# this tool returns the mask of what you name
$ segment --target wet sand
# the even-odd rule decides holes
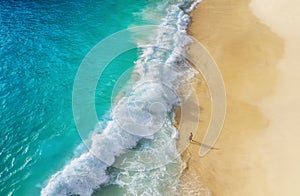
[[[203,0],[193,12],[189,33],[203,44],[208,50],[218,65],[223,76],[227,95],[227,114],[223,130],[215,146],[219,150],[212,150],[204,157],[198,157],[199,145],[191,143],[182,156],[186,163],[186,168],[182,177],[182,183],[180,189],[182,195],[195,195],[209,193],[213,195],[245,195],[300,195],[300,189],[297,182],[300,177],[300,127],[297,123],[300,109],[300,94],[299,90],[300,80],[299,52],[300,48],[300,16],[297,12],[300,8],[300,3],[294,0],[288,3],[282,0],[274,2],[270,0],[255,0],[251,2],[247,0]],[[197,89],[197,99],[193,99],[188,104],[200,106],[200,121],[195,140],[201,142],[205,133],[209,120],[211,108],[208,89],[204,81],[200,82],[202,76],[196,76],[197,80],[191,81]],[[186,128],[181,128],[180,143],[187,143],[190,130]],[[191,53],[197,53],[191,48]],[[181,115],[177,115],[178,122]]]

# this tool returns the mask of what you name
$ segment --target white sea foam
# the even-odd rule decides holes
[[[196,7],[202,0],[197,0],[193,1],[191,5],[187,8],[185,10],[186,13],[189,13],[193,11]]]
[[[111,119],[105,123],[106,127],[99,127],[91,137],[90,150],[73,160],[60,171],[53,175],[46,186],[41,192],[42,195],[74,195],[78,194],[82,196],[89,195],[101,185],[109,182],[110,177],[106,172],[107,168],[112,165],[121,169],[114,182],[126,189],[125,194],[132,195],[162,195],[175,193],[181,170],[181,162],[179,154],[176,148],[177,131],[172,124],[172,119],[170,115],[174,106],[180,102],[176,91],[184,85],[184,81],[193,76],[194,71],[187,63],[182,55],[185,51],[185,46],[191,41],[185,33],[191,18],[185,13],[194,8],[197,3],[185,2],[174,4],[167,4],[159,8],[166,9],[166,15],[160,24],[160,28],[151,43],[145,43],[142,39],[138,41],[141,52],[140,58],[136,63],[134,72],[140,75],[139,79],[133,87],[131,92],[122,98],[114,107],[111,112]],[[138,150],[132,150],[140,140],[141,145]],[[191,5],[184,10],[178,6],[184,4]]]

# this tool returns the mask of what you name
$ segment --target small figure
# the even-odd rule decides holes
[[[193,142],[193,133],[191,131],[189,138],[190,143],[192,140]]]

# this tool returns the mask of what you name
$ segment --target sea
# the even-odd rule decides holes
[[[121,195],[178,195],[178,189],[183,164],[177,149],[178,130],[173,126],[174,114],[174,107],[180,104],[177,92],[187,80],[193,76],[194,71],[188,63],[181,55],[190,41],[187,35],[187,28],[190,21],[189,14],[199,2],[190,0],[147,0],[143,1],[129,0],[70,0],[66,1],[56,0],[5,0],[0,2],[0,154],[0,195],[32,196],[36,195],[51,196],[79,195],[83,196],[94,195],[116,196]],[[120,31],[148,25],[155,25],[155,31],[144,35],[135,40],[137,47],[124,52],[116,57],[106,66],[99,79],[95,91],[95,108],[98,120],[91,130],[87,130],[88,134],[84,136],[79,132],[73,110],[74,104],[73,96],[74,84],[79,68],[88,53],[102,40]]]

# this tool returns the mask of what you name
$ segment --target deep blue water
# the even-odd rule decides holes
[[[25,0],[23,1],[1,1],[0,6],[0,129],[0,195],[38,195],[41,189],[52,174],[59,170],[73,157],[81,141],[75,127],[72,112],[72,90],[75,74],[83,58],[94,45],[107,36],[117,31],[128,27],[133,24],[146,24],[138,14],[145,7],[146,3],[142,1],[102,0],[94,0],[86,1],[75,0],[67,1],[51,0],[43,1]],[[132,66],[137,56],[136,51],[133,50],[114,60],[111,64],[119,66],[109,66],[105,72],[98,86],[96,96],[96,105],[99,118],[110,109],[110,96],[114,81],[125,70]]]

